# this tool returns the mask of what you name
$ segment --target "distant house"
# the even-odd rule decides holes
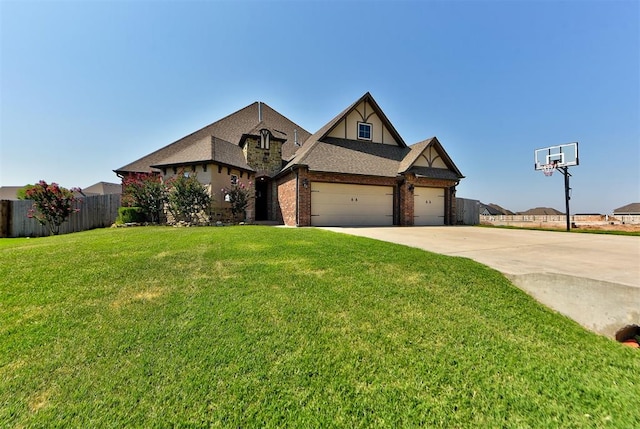
[[[503,215],[515,215],[515,212],[509,210],[502,207],[497,204],[493,203],[490,203],[489,206],[496,210],[497,210]]]
[[[486,204],[480,202],[480,215],[489,215],[493,216],[500,215],[514,215],[515,213],[500,206],[494,203]]]
[[[408,146],[368,91],[316,132],[312,134],[262,102],[256,102],[144,157],[113,171],[122,179],[133,173],[156,173],[166,180],[181,174],[194,175],[209,191],[213,200],[213,217],[223,219],[231,204],[226,201],[224,189],[235,183],[253,183],[254,191],[247,212],[247,219],[279,222],[292,226],[401,225],[448,225],[456,223],[455,197],[456,187],[463,176],[436,137]]]
[[[631,203],[613,210],[613,214],[616,215],[640,215],[640,203]]]
[[[491,216],[501,215],[504,214],[490,205],[482,203],[480,203],[480,215]]]
[[[82,189],[83,194],[88,195],[98,195],[121,194],[122,192],[122,185],[120,184],[105,182],[100,182]]]
[[[536,208],[530,209],[526,211],[517,213],[520,215],[564,215],[564,213],[552,208],[542,207],[538,207]]]
[[[0,187],[0,200],[18,200],[17,195],[18,190],[22,189],[25,186],[4,186]]]

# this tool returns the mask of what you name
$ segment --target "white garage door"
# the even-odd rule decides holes
[[[445,188],[440,188],[415,187],[414,192],[414,225],[444,225],[444,200]]]
[[[311,182],[311,224],[315,226],[384,226],[393,225],[393,187],[383,186],[357,185]]]

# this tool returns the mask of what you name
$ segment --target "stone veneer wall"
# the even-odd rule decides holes
[[[250,137],[246,139],[243,151],[247,164],[251,166],[256,172],[256,176],[266,175],[271,177],[278,173],[282,167],[282,146],[283,142],[272,138],[270,140],[270,148],[266,149],[260,148],[260,138]]]

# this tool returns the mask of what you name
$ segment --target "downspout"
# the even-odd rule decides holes
[[[296,200],[296,227],[299,227],[299,172],[297,169],[295,170],[296,176],[295,192]]]

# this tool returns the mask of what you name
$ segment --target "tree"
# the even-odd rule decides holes
[[[26,194],[26,191],[30,188],[34,186],[33,184],[29,184],[21,188],[16,192],[16,196],[18,200],[27,200],[28,198]]]
[[[227,188],[223,188],[222,191],[225,195],[225,201],[231,202],[231,209],[234,220],[241,216],[244,217],[245,210],[248,206],[252,191],[251,187],[252,183],[250,181],[246,187],[242,182],[239,182]]]
[[[167,189],[160,175],[152,173],[131,173],[123,179],[124,193],[122,197],[122,204],[126,207],[140,207],[149,221],[153,223],[159,223],[163,211],[167,196]]]
[[[70,190],[60,186],[56,183],[48,184],[46,181],[42,180],[35,185],[28,186],[25,192],[26,198],[34,201],[32,209],[29,210],[27,217],[36,219],[41,224],[48,227],[49,231],[54,235],[59,234],[61,224],[73,213],[80,210],[74,207],[74,202],[79,200],[74,196],[74,192],[80,192],[80,188],[73,188]]]
[[[198,181],[195,173],[187,174],[183,170],[178,172],[177,176],[167,181],[168,191],[168,210],[173,215],[175,222],[182,221],[196,224],[199,223],[199,217],[203,212],[208,214],[211,203],[211,197],[204,186]]]

